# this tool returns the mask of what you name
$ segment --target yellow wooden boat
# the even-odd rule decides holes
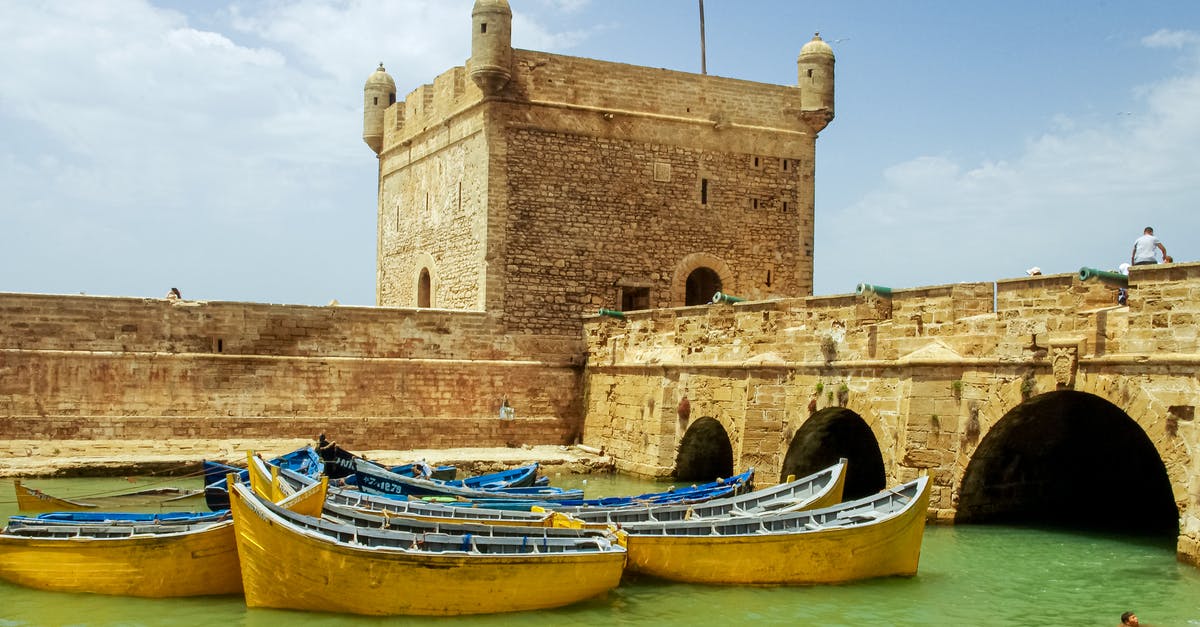
[[[179,510],[192,507],[203,502],[203,490],[191,490],[172,487],[152,488],[130,492],[90,496],[83,499],[69,499],[50,495],[38,489],[27,486],[18,479],[13,481],[19,511],[28,513],[78,511],[98,511],[102,509]]]
[[[681,582],[761,585],[838,583],[891,575],[913,576],[917,571],[928,503],[928,477],[924,477],[866,498],[818,510],[709,521],[646,522],[623,525],[627,535],[630,571]]]
[[[619,584],[625,562],[625,549],[594,538],[583,539],[499,537],[479,538],[471,535],[419,534],[363,528],[292,514],[257,497],[246,485],[235,485],[230,492],[247,606],[373,615],[452,615],[524,611],[562,606],[602,594]]]
[[[232,518],[227,517],[221,521],[192,524],[135,524],[120,522],[71,525],[60,523],[40,525],[30,522],[17,526],[11,525],[0,532],[0,578],[19,585],[45,590],[159,598],[193,596],[239,594],[243,590]],[[311,506],[311,502],[323,503],[325,483],[318,483],[286,500],[282,506]]]
[[[96,525],[6,528],[0,535],[0,578],[24,586],[46,590],[146,597],[171,597],[234,594],[241,593],[242,587],[232,519],[195,525]]]
[[[624,525],[641,522],[660,522],[690,520],[709,520],[808,510],[832,506],[841,502],[845,483],[847,460],[843,458],[833,465],[799,479],[791,479],[777,485],[737,495],[693,504],[655,505],[611,508],[572,508],[555,510],[561,513],[568,513],[588,526],[608,524]]]

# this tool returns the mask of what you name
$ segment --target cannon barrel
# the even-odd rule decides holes
[[[1122,288],[1128,288],[1128,277],[1118,272],[1106,271],[1099,270],[1087,267],[1082,267],[1079,272],[1079,277],[1081,281],[1087,281],[1094,278],[1099,280],[1106,285]]]
[[[604,308],[600,308],[598,312],[599,315],[611,317],[621,319],[625,319],[625,314],[621,311]]]
[[[859,283],[856,287],[856,295],[862,295],[866,293],[873,293],[882,297],[892,297],[892,289],[888,287],[863,283]]]
[[[711,301],[712,304],[726,303],[729,304],[745,301],[747,299],[734,296],[718,291],[714,295]]]

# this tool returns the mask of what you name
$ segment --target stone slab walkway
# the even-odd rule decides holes
[[[203,459],[243,464],[247,451],[254,451],[268,458],[315,443],[307,439],[233,440],[181,440],[158,441],[102,440],[12,440],[0,443],[0,477],[77,476],[115,476],[161,474],[183,475],[198,471]],[[500,470],[535,462],[556,472],[583,474],[614,471],[614,463],[611,457],[574,447],[551,445],[526,446],[509,448],[464,448],[397,451],[371,450],[354,452],[384,464],[399,464],[421,459],[435,465],[454,464],[465,474],[476,474]]]

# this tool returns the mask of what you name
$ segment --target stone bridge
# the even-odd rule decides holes
[[[867,494],[927,472],[932,478],[931,520],[1025,522],[1177,534],[1177,554],[1182,561],[1200,564],[1200,441],[1194,419],[1200,393],[1197,376],[1200,317],[1200,263],[1136,267],[1129,278],[1129,306],[1117,306],[1115,288],[1067,274],[897,290],[885,296],[869,291],[856,295],[738,303],[627,313],[625,318],[593,317],[584,325],[588,351],[584,388],[584,442],[613,454],[625,470],[648,475],[687,477],[724,476],[754,466],[761,482],[805,474],[844,456],[850,460],[847,496]]]

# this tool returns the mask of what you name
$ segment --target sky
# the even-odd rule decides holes
[[[397,83],[399,98],[470,57],[470,0],[279,0],[252,2],[165,0],[0,0],[0,292],[161,297],[174,285],[189,299],[320,305],[375,305],[376,156],[361,140],[363,83],[381,61]],[[961,2],[707,0],[704,4],[707,73],[774,84],[795,84],[798,50],[818,30],[836,54],[836,117],[817,141],[815,294],[851,294],[859,281],[900,288],[1022,277],[1034,265],[1047,274],[1077,272],[1082,265],[1110,270],[1127,260],[1134,240],[1149,224],[1178,262],[1200,260],[1200,3],[1193,0]],[[521,48],[691,72],[701,68],[698,0],[513,0],[513,44]]]

